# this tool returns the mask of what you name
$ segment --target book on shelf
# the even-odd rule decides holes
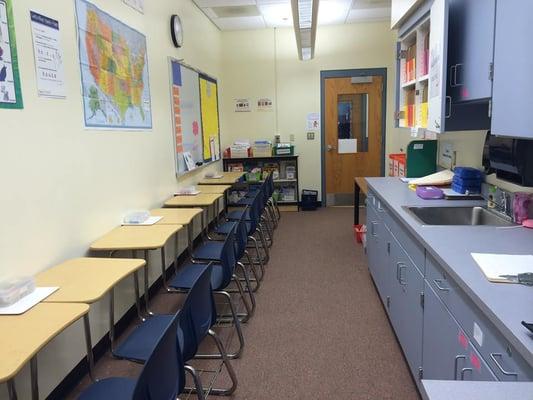
[[[244,168],[243,163],[231,163],[229,164],[228,165],[228,171],[231,172],[244,172]]]

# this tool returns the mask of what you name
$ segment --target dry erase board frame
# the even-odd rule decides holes
[[[215,150],[215,159],[204,157],[202,110],[200,87],[200,77],[215,84],[217,122],[219,119],[218,94],[217,80],[179,60],[169,57],[170,92],[172,123],[173,151],[175,163],[175,172],[178,177],[218,161],[221,157],[220,138],[220,129],[218,123],[218,146]],[[189,170],[185,164],[184,155],[187,152],[191,153],[194,163],[202,162],[202,165],[198,166],[193,170]]]

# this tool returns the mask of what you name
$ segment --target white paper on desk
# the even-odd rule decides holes
[[[499,254],[477,253],[471,253],[471,255],[489,280],[494,281],[508,282],[508,280],[500,276],[503,275],[516,275],[520,273],[525,273],[529,272],[533,273],[533,255],[515,255]]]
[[[218,174],[218,175],[209,176],[205,176],[205,179],[219,179],[223,178],[223,175],[222,174]]]
[[[160,216],[150,216],[144,221],[140,223],[130,223],[124,222],[123,221],[122,226],[144,226],[153,225],[158,222],[164,217]]]
[[[17,315],[22,314],[27,311],[40,302],[49,296],[54,292],[60,288],[58,287],[36,287],[34,291],[28,295],[24,297],[15,303],[9,306],[4,307],[0,307],[0,315]]]
[[[400,177],[400,180],[404,183],[408,183],[415,179],[418,179],[416,178],[410,178],[404,177]]]

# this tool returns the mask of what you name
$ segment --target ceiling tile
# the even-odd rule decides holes
[[[390,8],[373,8],[371,9],[360,9],[356,10],[352,9],[349,14],[346,22],[349,23],[365,21],[387,20],[390,19]]]
[[[391,6],[391,0],[353,0],[351,9],[358,9],[379,8],[390,8]]]
[[[322,0],[319,2],[318,13],[318,24],[320,25],[341,24],[345,23],[347,17],[351,6],[352,0]]]
[[[262,16],[256,17],[247,17],[225,18],[217,18],[212,21],[222,30],[236,30],[257,29],[261,29],[266,27]]]
[[[255,0],[193,0],[196,5],[201,8],[219,7],[232,6],[236,6],[253,5],[257,4]]]
[[[289,27],[293,26],[292,10],[289,2],[282,3],[273,3],[267,4],[265,3],[258,5],[258,7],[263,17],[267,27]]]

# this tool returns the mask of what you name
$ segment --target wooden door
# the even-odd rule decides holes
[[[353,78],[357,83],[352,83],[352,78],[325,78],[325,158],[326,196],[326,205],[353,205],[353,197],[354,177],[380,176],[382,161],[382,104],[383,80],[381,76]]]

